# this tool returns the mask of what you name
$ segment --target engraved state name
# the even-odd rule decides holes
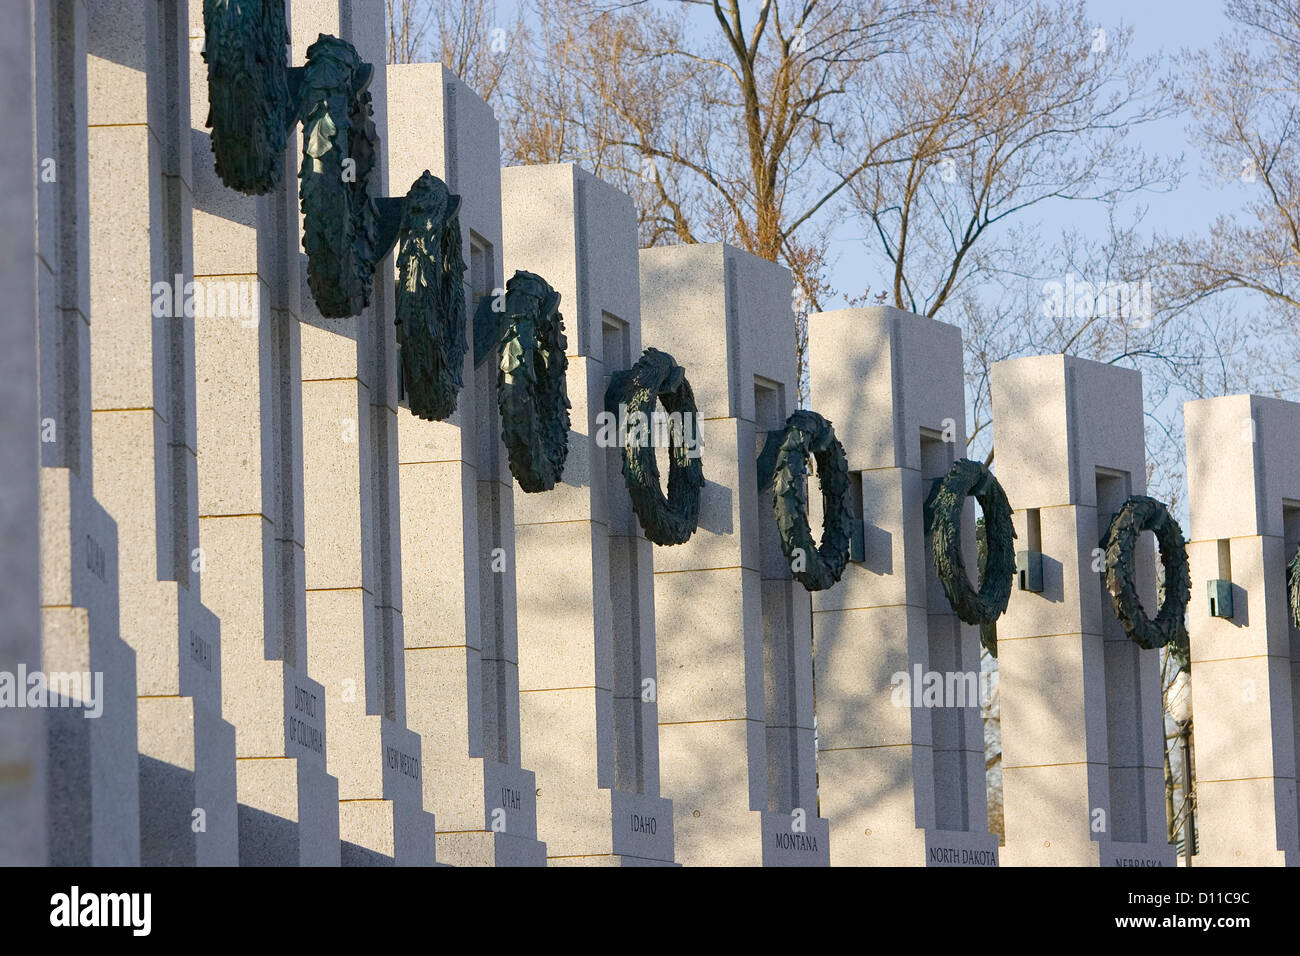
[[[85,538],[86,547],[85,551],[86,567],[102,582],[106,582],[106,556],[104,548],[88,533]]]
[[[318,710],[318,700],[317,695],[294,684],[294,712],[288,716],[288,735],[291,742],[296,743],[315,753],[323,755],[324,735],[317,727],[307,723],[306,718],[316,722]]]
[[[191,659],[201,667],[211,673],[212,667],[212,651],[210,643],[193,631],[189,631],[189,649]]]
[[[807,833],[791,832],[778,832],[773,833],[775,845],[778,849],[808,852],[818,852],[818,844],[815,836]]]
[[[928,862],[933,863],[973,866],[986,866],[991,867],[997,865],[996,854],[991,850],[943,847],[931,847],[928,851]]]
[[[390,769],[396,770],[408,777],[417,780],[421,778],[420,762],[419,758],[407,754],[390,745],[385,745],[385,752],[386,761]]]

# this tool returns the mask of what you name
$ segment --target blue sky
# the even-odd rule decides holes
[[[1177,67],[1180,50],[1208,48],[1231,27],[1223,12],[1224,0],[1081,0],[1090,19],[1109,31],[1123,25],[1135,28],[1131,52],[1136,56],[1160,54],[1167,69]],[[1148,152],[1168,156],[1184,153],[1183,180],[1173,192],[1140,194],[1132,202],[1147,205],[1146,228],[1169,232],[1198,231],[1222,212],[1230,212],[1247,197],[1246,186],[1236,181],[1211,185],[1205,181],[1199,157],[1187,142],[1187,117],[1178,117],[1135,130],[1135,138]],[[880,263],[862,240],[865,226],[854,217],[841,214],[842,224],[834,234],[828,278],[840,295],[824,300],[823,307],[830,309],[844,307],[843,295],[858,295],[867,283],[874,289],[886,288]],[[1066,226],[1078,226],[1104,236],[1105,212],[1098,204],[1060,202],[1039,206],[1030,212],[1028,222],[1041,222],[1044,240],[1053,242]],[[507,23],[519,8],[519,0],[495,0],[498,22]],[[711,12],[700,6],[687,15],[700,18],[705,29],[716,29]],[[655,7],[677,10],[681,7],[666,0],[650,0]],[[746,9],[757,10],[757,0],[742,0]]]
[[[1144,225],[1149,229],[1167,232],[1199,231],[1219,214],[1232,212],[1246,197],[1247,186],[1237,181],[1211,184],[1206,179],[1198,153],[1187,140],[1187,117],[1176,117],[1135,130],[1136,140],[1150,153],[1168,156],[1183,154],[1183,177],[1177,189],[1170,192],[1141,194],[1131,202],[1149,207]],[[1108,30],[1121,25],[1135,29],[1131,50],[1135,56],[1161,55],[1167,69],[1177,67],[1181,49],[1207,49],[1230,28],[1221,0],[1085,0],[1089,18]],[[861,240],[862,224],[849,220],[834,234],[830,283],[842,293],[857,294],[875,267]],[[1043,205],[1029,215],[1041,223],[1044,240],[1051,241],[1069,225],[1096,229],[1099,237],[1104,235],[1105,221],[1102,208],[1095,204],[1061,202]],[[843,299],[833,299],[826,303],[827,308],[843,307]],[[889,283],[869,280],[873,288],[885,288]]]
[[[1129,199],[1119,212],[1122,225],[1140,205],[1146,207],[1144,231],[1194,234],[1203,231],[1218,215],[1236,212],[1258,187],[1245,185],[1236,174],[1213,181],[1187,134],[1190,117],[1180,116],[1134,129],[1132,137],[1147,153],[1167,157],[1182,156],[1182,179],[1173,191],[1143,193]],[[1134,56],[1160,55],[1164,73],[1176,73],[1184,62],[1183,50],[1207,50],[1233,27],[1224,14],[1224,0],[1081,0],[1089,19],[1109,32],[1127,25],[1135,30],[1129,53]],[[844,308],[844,296],[858,296],[868,284],[874,291],[890,287],[889,271],[876,246],[864,242],[865,225],[860,219],[839,209],[833,214],[839,217],[830,252],[827,277],[837,293],[822,300],[823,309]],[[1100,241],[1106,237],[1106,209],[1098,203],[1057,201],[1036,206],[1015,223],[1037,226],[1045,246],[1053,246],[1067,227],[1077,228]],[[1178,429],[1181,402],[1192,396],[1176,388],[1160,398],[1149,396],[1147,425],[1149,445],[1156,441],[1153,429],[1169,426]],[[1242,293],[1211,302],[1206,308],[1221,321],[1237,321],[1249,314],[1251,299]],[[513,13],[519,0],[497,0],[498,18]],[[712,20],[707,8],[697,7],[689,15]],[[748,11],[757,10],[757,0],[743,0]],[[656,6],[678,8],[664,0],[650,0]]]

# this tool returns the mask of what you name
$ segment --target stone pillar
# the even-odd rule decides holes
[[[662,790],[673,802],[677,857],[685,865],[811,865],[829,862],[828,822],[818,816],[812,699],[811,614],[808,593],[792,579],[777,537],[771,490],[757,491],[756,458],[766,431],[783,427],[798,398],[791,278],[787,269],[722,244],[645,248],[640,255],[642,343],[671,353],[686,370],[700,411],[705,485],[701,495],[699,529],[685,545],[656,548],[654,563]]]
[[[6,410],[0,428],[6,452],[0,465],[0,525],[5,549],[0,554],[0,599],[7,610],[6,626],[0,634],[0,673],[16,683],[17,674],[42,668],[39,560],[39,501],[41,493],[37,364],[38,344],[37,322],[38,286],[52,286],[51,265],[45,260],[53,241],[37,250],[36,269],[29,257],[37,246],[36,221],[42,139],[38,132],[32,56],[33,3],[28,0],[10,12],[13,19],[0,39],[0,100],[13,125],[0,145],[1,209],[6,227],[0,241],[0,284],[11,312],[0,332],[0,389]],[[46,820],[46,714],[40,709],[18,709],[16,695],[26,695],[26,682],[10,688],[0,718],[0,817],[6,821],[0,833],[0,866],[42,865],[51,859]],[[39,10],[36,16],[38,53],[48,54],[48,27],[43,36]],[[46,84],[48,76],[37,73],[37,83]]]
[[[89,253],[92,263],[89,298],[95,329],[91,344],[95,493],[118,523],[121,632],[136,653],[139,709],[141,864],[233,865],[237,859],[234,728],[221,717],[221,654],[219,621],[201,601],[197,503],[193,320],[183,307],[192,272],[190,233],[191,196],[187,6],[179,0],[144,4],[122,0],[88,1]]]
[[[1135,371],[1060,354],[1000,362],[992,368],[992,395],[997,473],[1015,513],[1018,549],[1042,552],[1043,592],[1015,590],[998,629],[1005,832],[1004,865],[1174,865],[1173,847],[1167,842],[1164,800],[1162,703],[1157,650],[1142,650],[1125,635],[1105,590],[1102,540],[1113,516],[1131,494],[1145,494],[1146,476],[1141,375]],[[1138,551],[1138,581],[1145,608],[1156,608],[1153,536],[1144,532]]]
[[[388,108],[394,124],[387,147],[394,191],[404,193],[426,168],[463,198],[460,213],[466,281],[469,347],[455,413],[443,423],[418,420],[404,406],[399,413],[407,677],[411,691],[410,721],[422,734],[427,775],[424,799],[437,813],[439,859],[455,865],[545,865],[546,845],[537,840],[534,774],[521,768],[515,585],[513,484],[501,439],[493,360],[474,369],[472,315],[479,298],[503,287],[498,125],[490,107],[437,63],[390,66]],[[384,335],[393,335],[391,316]]]
[[[1300,670],[1296,652],[1300,635],[1292,624],[1287,591],[1287,567],[1300,545],[1300,404],[1250,395],[1192,401],[1184,406],[1190,515],[1189,556],[1192,584],[1188,621],[1195,699],[1194,741],[1199,852],[1195,860],[1202,865],[1296,865],[1300,860],[1296,781],[1297,712],[1295,702]],[[1216,606],[1212,616],[1207,584],[1214,579],[1228,583],[1232,609]]]
[[[89,218],[85,9],[80,0],[39,0],[35,6],[38,288],[36,311],[40,337],[41,533],[42,669],[48,674],[81,675],[81,691],[73,708],[53,707],[47,712],[50,862],[56,865],[139,865],[140,831],[135,652],[119,637],[117,525],[95,498],[92,490],[89,231],[83,226]],[[26,218],[16,213],[5,221],[21,224]]]
[[[280,187],[267,196],[251,197],[226,187],[216,175],[206,121],[208,113],[207,67],[198,53],[204,41],[202,3],[190,3],[191,152],[194,177],[194,262],[199,524],[207,602],[222,621],[224,711],[235,723],[241,865],[338,865],[340,861],[338,781],[326,772],[326,693],[307,673],[303,535],[299,253],[297,186],[299,136],[289,135]]]
[[[600,442],[600,419],[610,374],[629,367],[641,351],[636,211],[629,197],[574,165],[505,167],[502,171],[505,274],[521,269],[543,275],[560,294],[569,355],[567,381],[573,427],[562,482],[548,493],[516,495],[516,538],[523,756],[542,781],[538,805],[539,825],[552,863],[638,865],[673,861],[672,803],[659,796],[654,624],[653,547],[640,531],[621,474],[621,450]]]
[[[428,865],[435,861],[435,818],[424,809],[424,774],[420,736],[407,726],[397,497],[396,352],[393,319],[392,255],[376,265],[372,304],[358,316],[344,319],[322,318],[307,287],[305,255],[300,257],[302,414],[303,421],[306,603],[309,673],[325,688],[329,770],[339,781],[339,827],[344,865]],[[293,0],[291,29],[294,64],[306,63],[306,50],[322,33],[348,40],[375,70],[370,89],[380,143],[370,187],[375,196],[388,195],[385,21],[378,6],[354,0]]]
[[[859,865],[997,865],[997,837],[988,833],[979,632],[955,617],[936,575],[924,521],[924,503],[933,484],[966,450],[962,340],[959,328],[888,307],[819,313],[809,318],[811,407],[832,422],[848,456],[853,514],[864,521],[864,560],[849,563],[837,586],[812,594],[820,797],[834,834],[837,861]],[[961,532],[967,568],[977,568],[973,499],[965,508]],[[952,694],[924,697],[925,674],[934,672]]]

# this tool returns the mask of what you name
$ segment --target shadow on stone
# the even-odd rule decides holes
[[[241,803],[238,806],[239,866],[298,866],[300,862],[298,824],[293,821]]]
[[[92,786],[91,721],[85,718],[85,711],[79,707],[51,708],[47,711],[48,754],[47,777],[50,828],[49,839],[50,864],[57,866],[93,866],[92,826],[93,814]]]
[[[380,866],[392,866],[396,863],[393,858],[361,846],[345,841],[341,841],[341,866],[375,867]]]
[[[194,866],[197,862],[197,841],[192,826],[195,807],[195,781],[193,772],[140,753],[140,821],[142,866]]]
[[[732,490],[727,486],[711,481],[706,481],[701,493],[698,527],[720,535],[731,535],[734,530],[732,518]]]

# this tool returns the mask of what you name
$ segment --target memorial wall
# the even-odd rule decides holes
[[[1140,373],[1055,354],[994,365],[995,466],[967,459],[962,335],[955,326],[883,306],[810,315],[808,407],[800,407],[790,271],[723,243],[640,248],[631,198],[576,165],[500,167],[499,117],[441,64],[386,65],[383,21],[369,0],[28,0],[0,41],[3,97],[18,123],[2,141],[4,284],[13,316],[0,333],[4,633],[0,635],[0,865],[1174,866],[1165,807],[1161,650],[1188,631],[1195,686],[1200,861],[1291,866],[1300,860],[1296,767],[1300,714],[1300,406],[1244,395],[1186,405],[1190,533],[1147,488]],[[1000,684],[1005,839],[990,820],[983,721],[992,659]]]

